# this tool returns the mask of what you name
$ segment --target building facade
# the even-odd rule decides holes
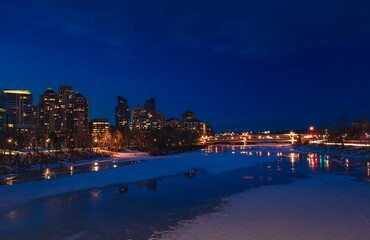
[[[204,135],[204,136],[209,135],[211,135],[212,131],[212,130],[208,124],[199,120],[197,120],[196,115],[191,111],[187,111],[183,113],[181,125],[183,129],[194,132],[195,133],[199,136]]]
[[[78,92],[76,92],[72,98],[71,100],[72,104],[72,123],[73,121],[72,129],[72,133],[74,141],[79,147],[85,146],[89,145],[88,144],[87,140],[91,138],[87,137],[89,136],[89,103],[88,99]]]
[[[110,124],[107,119],[103,118],[101,119],[93,119],[90,123],[90,131],[93,137],[98,136],[103,134],[110,129]]]
[[[126,99],[120,96],[118,96],[118,103],[116,107],[116,125],[117,129],[121,131],[121,132],[125,132],[129,131],[130,127],[130,112],[128,104]]]
[[[5,129],[8,133],[13,135],[18,134],[22,135],[23,134],[30,134],[33,129],[33,124],[32,126],[33,121],[32,100],[33,100],[31,92],[28,90],[3,90],[1,95],[2,95],[2,115],[5,120],[2,121],[5,123]],[[5,118],[4,115],[4,109],[5,111]]]
[[[156,111],[156,106],[155,99],[153,98],[146,101],[143,108],[141,105],[137,105],[136,107],[132,109],[131,113],[131,117],[130,126],[131,131],[145,130],[160,129],[164,126],[165,122],[164,115],[161,111]]]
[[[6,121],[6,115],[5,102],[5,98],[3,94],[0,94],[0,132],[5,132],[5,128],[6,124],[5,119]]]
[[[58,90],[58,99],[59,111],[60,121],[59,126],[61,134],[66,135],[70,133],[73,126],[72,116],[73,110],[72,99],[74,95],[73,87],[69,86],[60,86]]]
[[[53,90],[50,86],[49,86],[45,92],[40,96],[40,99],[38,109],[38,121],[40,134],[44,136],[44,138],[46,138],[52,133],[60,133],[60,120],[61,122],[59,111],[59,107],[58,96]]]

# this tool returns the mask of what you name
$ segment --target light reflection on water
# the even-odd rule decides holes
[[[55,178],[60,177],[82,173],[89,172],[93,172],[115,168],[128,165],[140,163],[140,160],[118,162],[114,160],[112,162],[108,162],[101,164],[96,161],[89,164],[79,165],[70,165],[53,168],[48,168],[35,170],[22,173],[14,174],[9,174],[5,176],[0,176],[0,187],[2,186],[18,184],[32,181],[45,180],[49,180]]]
[[[191,219],[200,214],[212,212],[221,205],[224,198],[233,194],[266,185],[287,184],[297,179],[303,179],[309,177],[311,173],[327,174],[326,172],[342,168],[341,172],[346,173],[346,167],[339,162],[330,164],[327,156],[315,154],[303,154],[293,153],[283,154],[278,151],[249,151],[235,147],[233,151],[224,147],[223,152],[248,155],[265,156],[271,156],[273,160],[266,163],[262,163],[252,167],[232,171],[220,174],[211,174],[198,169],[191,169],[179,175],[154,179],[150,179],[130,184],[123,184],[61,195],[36,201],[0,214],[0,226],[4,226],[5,231],[0,231],[0,239],[47,239],[47,234],[52,234],[54,239],[71,239],[81,232],[85,233],[79,239],[146,239],[157,231],[163,230],[175,225],[179,220]],[[52,169],[44,169],[45,176],[54,177]],[[89,168],[102,167],[102,165],[90,164]],[[366,168],[366,176],[370,171],[370,163]],[[72,171],[76,168],[69,167],[68,171]],[[347,166],[351,168],[349,161]]]
[[[369,175],[370,177],[370,162],[367,162],[362,168],[353,164],[352,164],[350,160],[346,158],[332,159],[328,155],[313,153],[304,154],[292,152],[290,153],[283,153],[283,151],[279,150],[279,147],[270,149],[261,147],[262,150],[258,150],[259,146],[240,146],[218,145],[212,145],[203,150],[205,154],[221,153],[225,153],[230,152],[233,154],[242,154],[250,156],[271,156],[284,157],[289,159],[291,163],[291,171],[293,174],[296,170],[295,166],[297,162],[306,161],[309,167],[312,172],[329,172],[332,170],[338,170],[343,168],[345,173],[346,172],[352,175],[353,171],[359,172],[360,178],[364,181],[370,182]],[[333,162],[330,160],[336,160]]]
[[[292,152],[290,153],[283,153],[279,148],[261,149],[255,146],[241,146],[217,145],[215,146],[209,146],[201,152],[205,154],[229,153],[234,154],[241,154],[249,156],[286,157],[290,159],[291,165],[290,169],[293,174],[296,170],[295,166],[297,161],[303,161],[306,157],[307,164],[313,172],[320,171],[329,172],[332,164],[329,156],[314,153],[302,154]],[[103,170],[115,168],[127,165],[140,163],[140,159],[136,161],[118,162],[114,160],[112,162],[101,164],[97,161],[91,163],[86,165],[78,166],[71,165],[63,167],[53,168],[48,168],[35,171],[18,174],[13,174],[0,178],[0,186],[5,185],[12,185],[30,181],[41,180],[48,180],[53,178],[87,172],[95,172]],[[351,173],[353,169],[353,167],[348,159],[344,158],[338,162],[341,162],[346,172]],[[370,177],[370,161],[363,168],[362,175],[366,177]],[[362,179],[366,181],[370,181],[369,179]],[[337,170],[338,166],[335,167]]]

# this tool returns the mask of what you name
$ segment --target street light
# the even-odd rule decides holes
[[[12,139],[8,139],[9,147],[9,154],[12,155]]]

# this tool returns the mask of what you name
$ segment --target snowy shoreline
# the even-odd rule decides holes
[[[13,179],[28,173],[38,172],[41,170],[55,170],[60,168],[67,167],[70,169],[74,169],[75,167],[79,167],[89,165],[94,165],[96,166],[108,164],[119,164],[123,162],[145,160],[151,158],[158,158],[154,156],[151,156],[144,152],[131,151],[133,152],[118,152],[109,156],[105,157],[101,157],[77,160],[72,162],[66,159],[57,163],[53,163],[37,166],[38,165],[33,165],[21,171],[1,172],[0,175],[0,180],[4,181]],[[18,184],[24,184],[23,182]]]
[[[95,172],[91,172],[41,181],[37,181],[9,186],[4,186],[0,188],[0,208],[4,211],[8,210],[13,207],[33,200],[71,192],[80,191],[95,188],[99,188],[119,184],[127,184],[141,181],[151,179],[183,173],[192,169],[204,169],[209,172],[215,174],[255,165],[264,162],[275,161],[278,157],[258,156],[248,156],[241,154],[206,154],[199,152],[192,152],[182,154],[156,157],[136,158],[139,160],[150,159],[150,161],[139,161],[139,164],[133,164],[108,170]]]
[[[221,153],[215,154],[202,153],[199,151],[172,155],[158,156],[150,156],[145,153],[133,152],[121,153],[115,156],[109,158],[78,163],[79,164],[92,164],[96,161],[100,164],[108,164],[117,161],[117,162],[137,160],[139,164],[133,164],[122,167],[94,172],[89,172],[70,176],[60,177],[48,180],[38,181],[0,187],[0,209],[5,210],[17,205],[36,199],[72,192],[118,184],[126,184],[151,179],[183,173],[192,169],[203,169],[211,173],[216,174],[241,168],[252,166],[259,163],[273,161],[277,160],[279,155],[263,156],[254,155],[250,156],[243,154],[225,154]],[[294,148],[290,145],[261,145],[259,146],[251,146],[251,150],[276,152],[287,154],[300,151],[317,152],[310,149],[300,149]]]
[[[263,240],[274,239],[293,239],[312,240],[341,239],[349,240],[366,239],[370,232],[370,208],[368,202],[370,196],[369,183],[356,181],[352,181],[349,176],[341,176],[328,172],[307,179],[295,181],[289,184],[265,186],[238,193],[224,199],[224,204],[215,212],[198,215],[195,219],[185,220],[162,232],[156,232],[152,239],[228,239],[259,239]],[[46,198],[57,199],[64,196],[57,196],[74,192],[93,191],[110,186],[118,192],[121,186],[143,181],[185,173],[193,169],[202,169],[212,174],[220,174],[238,169],[262,165],[277,161],[283,156],[289,156],[298,152],[290,145],[261,145],[235,148],[231,147],[224,153],[213,153],[208,150],[156,157],[142,155],[143,159],[133,155],[138,160],[137,164],[132,164],[107,170],[87,173],[3,187],[0,188],[0,213],[11,215],[20,208],[30,206],[26,203]],[[109,164],[114,159],[110,158],[98,163]],[[245,154],[252,151],[253,155]],[[120,160],[125,162],[125,157]]]
[[[355,147],[345,146],[347,147],[338,146],[318,145],[308,144],[306,145],[298,145],[294,146],[294,150],[304,153],[310,153],[310,152],[314,153],[323,154],[334,157],[339,158],[347,158],[349,160],[365,166],[366,162],[370,162],[370,148],[368,147]]]

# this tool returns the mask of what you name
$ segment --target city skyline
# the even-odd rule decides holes
[[[314,126],[322,129],[327,128],[335,129],[344,127],[343,125],[349,126],[352,122],[368,120],[368,115],[364,113],[360,115],[356,116],[351,116],[347,114],[340,115],[337,119],[333,119],[333,122],[326,121],[324,125],[316,122],[311,122],[311,124],[297,128],[290,127],[284,128],[276,128],[265,126],[257,128],[250,128],[238,127],[234,126],[230,128],[225,128],[217,129],[213,128],[212,122],[206,120],[207,123],[212,125],[212,130],[218,133],[225,132],[244,132],[248,131],[257,132],[269,130],[274,131],[304,130],[309,126]],[[85,96],[89,103],[89,114],[88,118],[89,122],[99,119],[107,119],[110,125],[117,127],[122,131],[125,129],[119,126],[123,122],[119,123],[124,119],[118,120],[117,116],[118,107],[117,102],[118,97],[118,103],[123,100],[124,100],[130,116],[132,110],[133,111],[138,107],[145,109],[145,105],[152,100],[156,101],[155,98],[147,98],[143,106],[139,103],[134,103],[130,106],[130,101],[119,95],[115,96],[116,102],[114,106],[106,107],[105,105],[106,110],[112,108],[111,114],[105,115],[98,115],[90,116],[90,111],[94,112],[94,108],[91,108],[90,105],[91,100],[89,96]],[[45,91],[35,98],[35,96],[31,90],[27,89],[11,89],[7,88],[1,90],[3,91],[14,91],[31,95],[32,105],[36,107],[41,103],[40,101],[45,93],[49,92],[54,90],[50,83],[45,90]],[[158,113],[162,114],[165,120],[177,119],[181,121],[184,116],[184,113],[189,112],[193,112],[189,107],[185,110],[178,110],[181,112],[180,116],[164,115],[159,107]],[[73,86],[65,85],[60,85],[58,89],[66,87],[71,88]],[[80,91],[76,89],[71,91],[73,91],[79,95]],[[127,127],[131,128],[131,120],[129,120]],[[202,114],[197,113],[197,116]]]
[[[27,116],[32,117],[32,112],[40,112],[44,115],[37,115],[40,120],[40,125],[45,125],[45,121],[47,126],[47,131],[51,130],[48,128],[57,129],[61,129],[68,128],[67,124],[62,122],[66,122],[66,112],[69,104],[69,99],[72,99],[77,96],[83,98],[87,105],[87,115],[82,118],[86,119],[89,122],[100,119],[107,119],[110,125],[118,128],[119,130],[124,132],[126,127],[132,130],[133,126],[131,126],[132,120],[131,112],[135,112],[135,109],[139,111],[138,115],[142,115],[142,111],[145,111],[141,117],[146,118],[148,114],[153,115],[160,115],[152,118],[159,117],[160,121],[158,127],[164,126],[166,121],[172,119],[176,119],[180,121],[184,120],[184,114],[189,113],[194,114],[192,121],[199,121],[195,117],[194,113],[189,109],[182,111],[181,116],[165,116],[163,112],[157,107],[155,98],[146,99],[145,103],[143,105],[139,103],[134,104],[130,107],[128,104],[128,100],[121,96],[116,96],[117,101],[114,110],[114,119],[111,119],[106,116],[91,117],[90,114],[91,109],[90,104],[90,98],[81,94],[81,92],[69,85],[60,85],[55,92],[50,84],[36,99],[31,89],[0,89],[0,107],[6,107],[6,104],[2,98],[6,94],[14,94],[23,100],[23,95],[28,96],[27,101],[28,111]],[[8,114],[5,111],[0,113]],[[28,122],[33,122],[31,118]],[[23,102],[20,106],[24,106]],[[20,112],[24,112],[23,108]],[[45,120],[43,118],[48,118]]]
[[[370,46],[370,17],[367,10],[370,6],[369,1],[361,0],[354,3],[346,0],[283,2],[267,0],[257,2],[233,1],[226,3],[210,1],[189,1],[185,3],[162,1],[158,4],[148,1],[143,3],[99,1],[57,1],[19,1],[1,1],[0,13],[1,89],[30,89],[35,96],[40,96],[49,83],[53,86],[72,85],[91,98],[91,119],[106,117],[114,124],[114,109],[117,95],[124,96],[132,105],[154,97],[168,116],[180,117],[184,109],[192,109],[202,119],[207,119],[218,132],[232,130],[301,129],[313,124],[336,127],[337,120],[345,114],[353,120],[370,115],[368,92],[370,85]]]
[[[185,111],[181,120],[177,118],[166,119],[164,113],[158,110],[154,98],[146,100],[143,106],[138,104],[130,109],[125,98],[117,96],[117,104],[115,108],[116,122],[110,124],[106,118],[90,118],[89,113],[91,109],[88,98],[78,91],[74,90],[73,86],[62,85],[55,92],[50,85],[41,96],[38,102],[34,103],[32,92],[28,90],[14,90],[5,89],[0,92],[0,131],[3,143],[8,138],[8,144],[12,142],[21,147],[38,148],[38,146],[62,148],[69,147],[91,147],[98,144],[104,146],[114,138],[114,143],[110,142],[109,146],[118,145],[122,147],[124,143],[128,146],[135,143],[137,147],[147,147],[155,142],[157,147],[164,145],[167,147],[172,138],[174,146],[182,147],[197,137],[211,135],[212,130],[209,124],[198,119],[192,111]],[[168,138],[164,137],[171,132],[172,136]],[[150,143],[143,143],[151,138]],[[132,141],[137,140],[137,144]]]

